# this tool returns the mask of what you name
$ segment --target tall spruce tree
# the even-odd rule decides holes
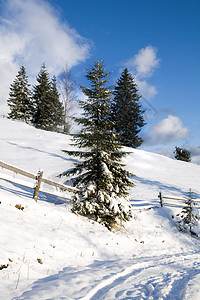
[[[40,71],[36,79],[38,83],[38,84],[33,87],[33,96],[35,108],[35,113],[33,117],[33,122],[35,126],[35,127],[43,129],[50,130],[52,129],[52,124],[51,120],[52,110],[51,99],[50,95],[51,91],[51,83],[50,81],[48,72],[47,72],[45,64],[44,63],[41,67]]]
[[[31,90],[29,89],[30,85],[28,82],[28,76],[26,75],[26,71],[24,66],[22,66],[19,71],[13,83],[11,84],[10,89],[9,98],[7,102],[10,109],[10,111],[8,114],[8,118],[11,119],[24,120],[27,124],[32,118],[33,110],[31,94]]]
[[[116,132],[120,135],[120,142],[124,145],[130,147],[136,148],[140,146],[143,141],[139,134],[142,128],[145,124],[143,115],[145,110],[142,110],[140,105],[139,100],[142,96],[139,96],[137,86],[130,72],[129,74],[127,67],[122,73],[115,87],[114,92],[114,96],[112,108],[113,112],[113,117],[115,124],[115,128]]]
[[[81,118],[75,118],[79,125],[83,125],[80,133],[73,135],[74,145],[82,148],[81,151],[63,151],[71,155],[81,158],[82,162],[76,163],[74,168],[63,173],[62,175],[72,176],[74,186],[80,189],[79,195],[74,198],[72,211],[82,215],[87,216],[103,224],[110,229],[112,225],[121,220],[128,220],[131,216],[130,202],[128,200],[128,190],[133,184],[129,178],[130,173],[123,169],[121,158],[127,154],[121,150],[121,145],[116,134],[112,132],[113,123],[110,117],[111,107],[111,97],[112,93],[110,89],[106,87],[110,73],[106,73],[102,60],[95,62],[91,68],[87,68],[86,78],[90,83],[90,87],[81,87],[82,91],[86,97],[84,101],[79,101],[80,106],[84,112]]]
[[[37,128],[43,129],[51,131],[57,131],[58,126],[63,124],[63,114],[62,105],[60,105],[59,96],[56,85],[55,76],[52,82],[50,79],[45,64],[43,64],[38,75],[36,79],[38,84],[34,86],[33,91],[33,96],[35,109],[35,113],[33,117],[33,122]]]
[[[64,121],[65,116],[64,113],[64,108],[59,98],[60,95],[57,88],[56,77],[57,76],[53,76],[51,83],[51,92],[50,97],[52,98],[51,102],[52,102],[53,109],[52,122],[53,130],[56,131],[63,131]]]

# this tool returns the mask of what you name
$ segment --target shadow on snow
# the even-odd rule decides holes
[[[27,187],[21,186],[17,184],[9,182],[9,186],[0,185],[0,189],[18,196],[28,198],[33,200],[33,189]],[[71,201],[63,197],[59,196],[50,195],[40,191],[39,193],[38,200],[39,201],[41,201],[51,203],[57,205],[69,204]]]
[[[64,157],[66,156],[62,156],[58,154],[53,153],[38,149],[33,147],[29,147],[20,145],[17,144],[12,142],[7,142],[10,144],[15,146],[19,148],[30,150],[33,150],[38,152],[47,154],[53,157],[61,158],[62,159],[67,161],[71,161],[75,163],[78,163],[79,161],[75,159],[69,158]]]

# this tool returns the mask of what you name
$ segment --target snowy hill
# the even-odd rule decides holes
[[[160,190],[165,195],[183,197],[191,187],[195,195],[200,198],[200,188],[199,183],[200,169],[198,165],[176,161],[163,156],[135,149],[126,149],[132,152],[124,161],[128,170],[135,174],[133,180],[136,185],[130,192],[134,218],[126,224],[123,230],[112,233],[100,225],[84,218],[73,214],[69,210],[69,202],[64,199],[40,193],[37,204],[32,198],[32,190],[0,179],[0,279],[0,294],[2,299],[115,299],[200,299],[200,260],[199,256],[200,246],[200,241],[185,233],[180,232],[171,216],[181,209],[165,207],[160,209],[157,196]],[[44,171],[44,177],[64,183],[65,179],[55,176],[73,166],[74,160],[63,153],[61,149],[70,149],[70,138],[65,135],[39,130],[25,124],[4,119],[0,119],[0,160],[36,174],[41,167]],[[17,209],[15,205],[21,205],[24,209]]]

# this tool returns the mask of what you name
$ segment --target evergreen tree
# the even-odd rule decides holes
[[[176,147],[175,148],[174,155],[175,159],[187,162],[190,162],[191,161],[190,156],[191,152],[190,154],[190,151],[187,150],[182,148]]]
[[[52,123],[54,132],[55,131],[62,131],[62,127],[64,124],[64,108],[61,102],[60,103],[59,95],[60,97],[57,87],[56,78],[57,77],[53,76],[51,84],[51,96],[52,100],[51,100],[53,107]]]
[[[72,211],[89,217],[103,224],[110,229],[112,225],[119,221],[128,220],[131,216],[130,207],[130,203],[127,199],[128,194],[127,189],[133,185],[129,178],[130,173],[123,169],[121,158],[127,154],[122,151],[117,135],[112,131],[113,123],[110,118],[111,102],[111,98],[112,92],[106,86],[110,73],[106,73],[104,67],[102,60],[95,62],[93,67],[87,69],[86,79],[90,82],[90,87],[81,87],[82,90],[86,97],[84,101],[79,101],[80,106],[84,111],[83,116],[75,120],[82,125],[82,130],[77,134],[73,135],[75,145],[82,149],[82,151],[66,151],[69,155],[73,155],[82,159],[82,162],[76,163],[74,168],[63,173],[63,175],[72,176],[74,186],[80,188],[80,193],[74,199]]]
[[[51,85],[48,72],[47,72],[45,64],[44,63],[41,67],[40,71],[36,79],[38,83],[38,84],[33,87],[33,96],[35,108],[35,113],[33,117],[33,122],[37,128],[45,129],[50,130],[52,129],[51,119],[52,111],[52,107],[50,99]]]
[[[10,89],[9,98],[7,102],[10,109],[10,113],[8,113],[8,118],[11,119],[23,120],[27,123],[31,120],[33,112],[32,100],[31,95],[31,90],[29,89],[30,85],[28,82],[28,76],[26,75],[26,71],[24,66],[22,66],[19,71],[13,83],[11,84]]]
[[[39,128],[51,131],[56,131],[59,125],[61,126],[63,123],[63,113],[62,106],[59,100],[59,94],[57,90],[55,76],[52,81],[50,80],[48,72],[47,72],[45,64],[43,64],[39,73],[36,79],[38,84],[34,86],[33,96],[35,108],[35,113],[33,117],[33,122],[37,128]]]
[[[194,201],[194,198],[192,194],[191,189],[188,194],[188,197],[186,198],[185,205],[182,210],[181,215],[181,219],[179,222],[179,228],[182,230],[186,230],[190,232],[192,234],[197,234],[198,230],[198,221],[200,220],[199,213],[196,207],[195,208],[196,204]]]
[[[130,147],[136,148],[140,146],[143,141],[139,135],[141,129],[145,124],[143,115],[144,111],[139,103],[140,96],[138,95],[138,91],[137,86],[130,72],[129,74],[127,67],[122,73],[115,87],[114,92],[114,96],[112,108],[113,112],[113,117],[115,124],[115,128],[116,132],[120,135],[120,142],[124,145]]]

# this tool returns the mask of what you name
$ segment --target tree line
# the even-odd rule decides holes
[[[43,129],[51,131],[61,131],[64,123],[64,109],[62,104],[60,101],[60,96],[57,87],[56,77],[54,75],[52,79],[50,78],[44,63],[41,67],[40,71],[36,78],[37,84],[36,83],[31,90],[28,80],[28,76],[26,74],[26,70],[24,66],[21,67],[13,83],[11,84],[10,89],[9,98],[7,102],[10,109],[8,116],[9,119],[19,120],[23,120],[27,123],[31,123],[37,128]]]
[[[128,189],[134,185],[130,177],[134,175],[125,170],[121,159],[128,154],[122,149],[123,145],[136,148],[141,145],[142,140],[139,135],[141,128],[145,125],[144,118],[144,110],[142,109],[139,101],[141,97],[138,92],[137,86],[131,74],[127,68],[123,71],[114,88],[109,85],[110,72],[106,72],[103,61],[94,61],[94,65],[86,69],[86,78],[89,84],[87,87],[80,85],[80,89],[85,96],[84,100],[78,100],[79,105],[83,112],[80,117],[74,117],[74,120],[80,125],[80,132],[76,134],[72,135],[74,144],[79,150],[72,151],[62,150],[69,155],[80,158],[80,162],[75,164],[74,168],[65,171],[59,176],[67,176],[70,184],[72,182],[74,186],[78,188],[80,192],[73,197],[72,211],[81,215],[86,216],[104,225],[109,229],[123,221],[127,221],[132,217]],[[38,128],[49,130],[56,130],[63,125],[64,110],[59,100],[59,94],[56,85],[56,80],[55,75],[51,81],[45,66],[43,64],[37,78],[37,84],[33,86],[33,92],[30,91],[28,82],[24,66],[21,68],[13,84],[11,84],[10,95],[8,102],[10,109],[9,118],[25,120],[27,122],[31,122]]]
[[[45,64],[43,64],[36,78],[37,84],[33,85],[32,90],[27,78],[25,66],[21,67],[13,83],[11,84],[8,102],[9,109],[8,118],[20,120],[33,124],[37,128],[52,131],[70,133],[69,117],[67,121],[67,116],[69,113],[69,97],[73,98],[76,87],[72,80],[70,80],[70,74],[69,69],[61,75],[63,85],[64,83],[65,102],[61,103],[55,75],[51,80]],[[142,128],[145,124],[144,119],[144,111],[141,107],[140,102],[140,96],[134,79],[131,73],[126,68],[122,73],[111,92],[112,104],[107,112],[108,116],[112,122],[112,129],[118,134],[119,142],[126,146],[136,148],[142,144],[143,140],[139,135]]]

